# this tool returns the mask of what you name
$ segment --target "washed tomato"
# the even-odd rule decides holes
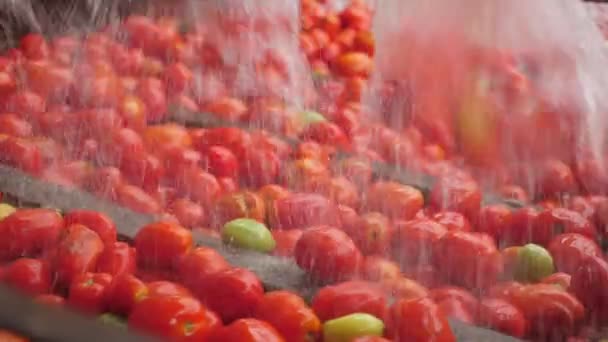
[[[410,265],[429,264],[432,260],[432,249],[434,244],[445,235],[448,231],[444,226],[432,220],[431,219],[416,219],[409,221],[400,221],[395,224],[396,230],[395,237],[392,241],[392,255],[403,264]]]
[[[100,256],[103,252],[104,248],[103,242],[97,233],[83,225],[75,224],[66,228],[61,235],[56,247],[51,253],[52,259],[52,267],[55,272],[57,281],[61,285],[67,286],[72,283],[73,279],[81,274],[94,271]]]
[[[401,272],[400,268],[398,264],[388,259],[378,256],[373,255],[365,257],[362,267],[361,273],[364,279],[372,281],[384,281],[396,279],[401,276]]]
[[[42,294],[44,295],[39,295],[35,297],[35,301],[44,305],[48,305],[63,306],[65,305],[65,299],[62,297],[57,295],[49,294]]]
[[[568,290],[570,288],[571,280],[571,275],[565,273],[559,272],[557,272],[553,274],[542,279],[540,282],[546,284],[551,284],[556,285],[561,287],[565,290]]]
[[[285,340],[275,328],[268,323],[255,319],[249,318],[247,319],[240,319],[227,326],[217,329],[209,338],[209,342],[237,341],[248,342],[285,342]]]
[[[32,125],[25,120],[21,119],[17,115],[10,113],[0,114],[0,134],[4,134],[16,137],[28,137],[33,134],[32,129]]]
[[[151,214],[158,214],[161,209],[160,205],[156,199],[148,194],[142,189],[136,186],[127,184],[120,184],[115,188],[116,200],[118,203],[138,213]]]
[[[124,273],[114,277],[106,290],[105,301],[108,312],[124,316],[128,316],[136,304],[148,296],[148,288],[144,282],[140,280],[132,274]]]
[[[135,236],[135,246],[137,253],[137,260],[140,265],[155,268],[171,268],[178,259],[190,251],[193,245],[192,233],[187,229],[175,224],[164,222],[156,222],[143,227]]]
[[[369,55],[359,52],[350,52],[340,55],[332,64],[332,68],[334,72],[341,76],[348,77],[357,76],[368,77],[373,69],[373,64],[372,60]]]
[[[35,296],[50,293],[52,280],[50,269],[47,263],[41,260],[25,258],[20,258],[3,269],[0,281],[18,290],[30,295]]]
[[[576,233],[584,235],[592,239],[597,239],[598,235],[596,227],[587,219],[577,212],[563,208],[555,208],[550,211],[552,226],[552,234],[555,235],[563,233]]]
[[[187,129],[185,127],[175,124],[166,124],[162,125],[158,125],[150,126],[144,131],[143,136],[146,147],[152,150],[161,146],[165,149],[171,146],[177,146],[186,148],[192,145],[192,139],[188,133]]]
[[[323,196],[317,194],[307,193],[296,193],[276,200],[272,209],[271,226],[278,229],[305,229],[312,226],[324,224],[335,225],[339,224],[339,216],[337,208],[330,200]]]
[[[262,150],[247,148],[240,157],[239,172],[245,183],[253,187],[259,187],[263,185],[274,183],[278,178],[281,162],[281,160],[276,153],[270,150]]]
[[[360,267],[362,262],[362,255],[350,237],[342,230],[328,226],[319,226],[306,229],[296,244],[295,253],[295,257],[297,264],[305,270],[309,272],[312,276],[325,281],[333,281],[349,279],[358,273]]]
[[[434,288],[430,292],[430,297],[438,303],[447,299],[453,299],[461,302],[465,307],[467,311],[474,314],[478,311],[479,302],[470,292],[463,288],[449,286]]]
[[[427,289],[415,280],[408,278],[404,276],[401,276],[394,279],[390,279],[383,281],[382,286],[395,298],[412,298],[425,297],[429,294]]]
[[[206,149],[203,158],[202,164],[206,170],[217,177],[227,177],[237,179],[238,177],[239,163],[234,153],[226,147],[220,146],[212,146]]]
[[[409,186],[393,182],[376,182],[370,189],[367,195],[367,209],[371,211],[375,211],[383,213],[389,218],[395,220],[395,219],[410,220],[421,209],[424,204],[424,199],[422,193],[418,190]]]
[[[31,141],[9,136],[9,137],[0,138],[0,162],[34,175],[39,175],[42,171],[43,163],[41,151],[37,145]]]
[[[157,297],[155,296],[171,297],[175,296],[186,297],[191,296],[191,293],[188,289],[181,285],[170,281],[162,280],[155,280],[157,281],[152,281],[147,284],[148,293],[147,294],[148,297]]]
[[[452,298],[448,298],[440,301],[436,301],[440,311],[447,317],[450,319],[455,320],[472,325],[476,323],[475,317],[475,313],[468,311],[464,303],[456,299]]]
[[[295,252],[295,248],[298,241],[303,234],[303,230],[295,229],[291,229],[289,230],[275,230],[271,231],[276,244],[275,248],[272,253],[273,255],[283,257],[293,257]]]
[[[261,222],[265,222],[266,212],[264,200],[256,193],[249,191],[243,191],[224,195],[217,200],[215,204],[215,217],[214,221],[216,226],[221,226],[229,221],[240,218],[249,218]]]
[[[231,322],[239,318],[250,317],[254,314],[262,299],[264,294],[262,284],[255,274],[245,269],[239,268],[230,268],[207,274],[197,287],[193,289],[196,296],[211,309],[218,313],[224,322]]]
[[[111,245],[106,245],[104,251],[100,256],[97,263],[97,272],[110,274],[110,275],[115,276],[124,273],[134,273],[136,268],[136,253],[135,249],[124,242],[116,242]]]
[[[360,203],[360,198],[358,189],[351,181],[344,177],[338,176],[340,177],[322,178],[317,190],[339,205],[346,205],[354,208],[358,208]]]
[[[254,316],[258,319],[272,324],[286,340],[293,341],[307,341],[316,337],[319,333],[321,329],[321,323],[311,308],[307,306],[303,299],[299,296],[293,293],[286,291],[267,292],[259,305]]]
[[[493,205],[488,205],[481,208],[477,217],[475,227],[478,232],[486,233],[494,238],[498,242],[502,241],[505,232],[509,232],[512,218],[511,210],[505,205],[501,204],[497,204]]]
[[[204,341],[208,339],[213,331],[221,327],[221,322],[217,315],[205,307],[199,302],[191,297],[171,296],[154,296],[145,299],[136,304],[129,316],[128,323],[130,328],[144,332],[153,334],[171,341]]]
[[[124,177],[119,169],[113,167],[97,168],[83,180],[84,188],[102,198],[107,199],[117,199],[117,188],[121,186],[125,183]]]
[[[206,172],[199,168],[183,170],[183,174],[180,175],[177,186],[178,192],[185,195],[194,201],[199,203],[202,205],[210,205],[216,198],[220,194],[221,188],[216,177],[211,174]]]
[[[472,180],[459,177],[452,177],[442,176],[436,183],[431,190],[430,199],[430,206],[436,209],[443,210],[455,211],[463,214],[470,220],[476,217],[480,207],[481,201],[481,194],[478,184]]]
[[[355,225],[351,226],[344,224],[343,228],[353,240],[360,249],[365,255],[372,255],[374,254],[383,255],[387,254],[392,240],[394,236],[395,230],[393,226],[386,216],[377,212],[369,212],[359,217]]]
[[[243,119],[247,115],[248,109],[245,103],[244,103],[238,99],[228,97],[216,99],[208,103],[204,107],[204,109],[222,119],[232,122],[237,122]]]
[[[445,316],[431,299],[422,297],[424,298],[403,299],[396,302],[391,309],[391,314],[389,322],[389,334],[396,342],[415,341],[454,341],[456,340]]]
[[[167,115],[168,106],[165,87],[161,80],[153,77],[150,77],[139,80],[135,93],[144,102],[147,109],[147,120],[154,122],[158,121]]]
[[[522,338],[526,334],[527,323],[523,313],[516,307],[503,299],[486,298],[481,300],[479,308],[478,319],[480,325],[488,327],[492,329],[515,337]]]
[[[485,287],[494,283],[503,270],[503,263],[501,254],[497,250],[496,245],[492,238],[482,233],[470,233],[459,231],[449,231],[434,245],[433,252],[433,258],[438,269],[445,277],[458,285],[462,285],[468,288]]]
[[[162,179],[165,174],[165,169],[160,159],[148,153],[143,153],[139,154],[129,154],[123,155],[120,164],[120,168],[126,178],[134,185],[148,191],[158,189]]]
[[[558,270],[572,275],[576,270],[581,260],[588,256],[601,256],[602,254],[601,250],[595,241],[585,236],[574,233],[569,233],[556,236],[552,239],[548,249],[552,256],[555,264]]]
[[[43,36],[39,34],[35,33],[29,33],[22,37],[19,43],[19,47],[25,57],[29,59],[37,60],[46,58],[49,54],[49,46],[47,42]]]
[[[80,311],[90,314],[97,314],[103,312],[104,310],[106,291],[112,280],[112,276],[104,273],[84,273],[75,277],[72,281],[69,289],[68,300],[68,305]]]
[[[433,220],[437,221],[438,223],[442,225],[449,230],[458,230],[467,232],[472,230],[471,226],[468,220],[465,216],[457,212],[443,211],[433,215]]]
[[[585,306],[593,320],[600,325],[608,321],[608,311],[606,291],[608,282],[608,263],[600,256],[589,256],[582,259],[572,277],[570,291],[577,296]]]
[[[205,280],[205,276],[212,273],[228,269],[230,266],[226,260],[214,249],[203,247],[198,247],[179,258],[175,266],[178,278],[187,288],[194,289],[198,287],[200,282]]]
[[[32,256],[48,250],[54,248],[59,236],[63,230],[65,224],[64,220],[57,211],[49,209],[20,209],[0,221],[0,234],[3,238],[0,241],[0,259],[7,260],[14,259],[20,256]]]
[[[367,313],[382,319],[386,317],[388,306],[388,297],[386,292],[382,285],[373,282],[357,281],[350,281],[330,286],[324,287],[318,291],[312,301],[312,308],[322,322],[350,314],[355,313]]]
[[[549,160],[541,163],[538,169],[538,174],[539,190],[542,196],[551,196],[566,192],[570,192],[576,188],[576,184],[573,172],[567,164],[558,160]]]
[[[111,246],[116,242],[117,236],[116,227],[113,221],[109,217],[102,213],[90,210],[74,210],[67,213],[64,217],[66,226],[74,224],[81,224],[96,232],[102,240],[106,246]]]
[[[178,199],[173,201],[168,208],[168,212],[174,215],[180,223],[182,225],[185,227],[192,228],[205,226],[208,221],[207,213],[202,206],[194,202],[187,199]]]

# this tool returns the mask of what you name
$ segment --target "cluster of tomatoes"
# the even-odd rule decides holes
[[[227,68],[219,52],[225,47],[210,44],[202,27],[183,34],[174,18],[129,17],[117,27],[82,36],[61,36],[48,41],[36,34],[26,35],[19,46],[0,58],[0,161],[48,181],[85,190],[139,212],[156,215],[163,221],[142,228],[132,245],[117,241],[113,223],[99,213],[74,212],[62,217],[52,210],[20,210],[1,221],[0,258],[9,264],[3,268],[3,281],[50,302],[64,302],[91,314],[110,313],[128,318],[129,326],[173,339],[233,341],[304,341],[324,334],[324,341],[352,341],[357,327],[365,327],[363,334],[382,336],[398,341],[454,340],[446,316],[516,336],[544,339],[583,335],[607,322],[604,302],[608,268],[598,244],[607,238],[608,197],[598,195],[606,186],[607,174],[595,164],[572,166],[554,159],[539,164],[537,189],[531,194],[518,185],[526,177],[497,177],[495,191],[524,204],[523,209],[485,202],[475,170],[459,166],[458,157],[441,143],[441,136],[423,135],[414,125],[395,129],[368,120],[359,98],[371,72],[374,47],[369,28],[372,11],[357,1],[338,14],[330,12],[321,1],[303,1],[301,45],[317,74],[338,76],[319,81],[317,111],[296,111],[272,96],[239,98],[233,94],[234,80],[224,76]],[[331,285],[320,290],[309,307],[299,296],[281,291],[265,293],[256,274],[230,265],[212,249],[193,247],[190,231],[182,227],[198,229],[238,246],[293,259],[314,278]],[[374,162],[389,163],[435,177],[428,190],[374,177]],[[209,113],[229,124],[218,128],[190,128],[170,120],[176,111]],[[277,56],[268,56],[258,67],[269,81],[284,70]],[[251,130],[232,127],[232,123],[251,123]],[[562,192],[585,194],[563,199]],[[336,152],[349,152],[345,159]]]

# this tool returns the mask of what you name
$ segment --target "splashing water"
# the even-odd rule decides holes
[[[496,165],[534,167],[535,163],[548,158],[556,158],[570,164],[581,158],[590,158],[603,162],[605,154],[606,106],[602,93],[607,89],[607,82],[605,45],[598,29],[593,23],[582,2],[562,0],[524,1],[473,1],[461,2],[429,1],[396,1],[385,1],[377,9],[373,24],[377,50],[373,82],[366,101],[376,112],[376,118],[402,125],[415,124],[428,136],[437,136],[448,151],[460,151],[469,162],[486,167]],[[387,83],[398,84],[406,101],[390,101],[380,93]]]

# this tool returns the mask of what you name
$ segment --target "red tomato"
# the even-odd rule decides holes
[[[168,107],[167,99],[165,93],[165,87],[162,81],[152,77],[141,79],[139,82],[136,89],[136,94],[145,104],[147,111],[147,120],[154,122],[164,118],[167,115]]]
[[[16,115],[11,113],[6,113],[4,114],[0,114],[0,134],[4,134],[16,137],[28,137],[32,135],[32,128],[31,124],[24,120],[20,118]]]
[[[37,60],[46,58],[49,54],[49,47],[47,42],[43,36],[39,34],[35,33],[30,33],[23,36],[20,40],[19,47],[25,57],[29,59]]]
[[[430,297],[438,303],[444,300],[448,299],[452,299],[460,301],[465,307],[468,312],[472,313],[476,313],[478,310],[479,302],[470,292],[463,288],[449,286],[434,288],[430,292]]]
[[[550,243],[548,249],[553,259],[554,264],[558,270],[572,275],[576,270],[581,261],[588,256],[602,256],[602,251],[595,241],[585,236],[574,233],[568,233],[559,235],[553,238]]]
[[[503,299],[486,298],[481,300],[479,308],[478,319],[480,325],[485,326],[505,334],[520,338],[524,337],[526,332],[527,322],[522,312],[516,307]]]
[[[305,141],[314,141],[319,143],[319,144],[345,148],[348,146],[348,138],[341,128],[336,124],[326,121],[314,123],[307,126],[300,134],[300,138]]]
[[[449,319],[455,320],[472,325],[474,325],[476,322],[474,315],[474,312],[470,312],[462,302],[456,299],[452,298],[448,298],[441,301],[436,301],[440,311]]]
[[[161,209],[160,205],[155,199],[140,188],[129,184],[122,184],[117,186],[115,190],[117,202],[122,205],[136,212],[147,214],[155,214],[159,213]]]
[[[12,137],[0,137],[0,162],[12,167],[14,167],[33,175],[41,174],[43,165],[42,155],[39,147],[31,141],[20,138]]]
[[[111,246],[116,242],[117,236],[116,227],[113,221],[109,217],[102,213],[90,210],[73,210],[66,214],[64,218],[66,226],[69,226],[73,224],[81,224],[96,232],[102,240],[106,246]]]
[[[83,180],[84,188],[102,198],[107,199],[117,199],[117,189],[125,183],[122,173],[119,169],[112,167],[107,167],[103,168],[94,169],[91,174]]]
[[[502,204],[497,204],[493,205],[488,205],[481,208],[477,217],[475,227],[476,225],[476,231],[486,233],[494,238],[498,242],[502,241],[503,235],[511,230],[510,227],[512,219],[512,214],[510,208]]]
[[[124,175],[133,185],[138,186],[147,191],[157,190],[165,173],[163,165],[159,159],[151,154],[143,153],[139,154],[129,154],[123,155],[120,164],[120,168]]]
[[[236,156],[240,157],[243,152],[247,149],[251,142],[251,137],[247,132],[239,128],[233,127],[222,127],[220,128],[214,128],[206,130],[202,136],[197,140],[193,141],[195,147],[204,154],[205,150],[213,146],[222,146],[232,151]]]
[[[147,298],[136,304],[128,319],[128,324],[130,328],[155,335],[171,341],[206,341],[211,333],[215,330],[221,327],[221,322],[216,314],[206,308],[193,298],[180,296],[159,297],[157,296]]]
[[[104,273],[84,273],[75,277],[72,281],[69,289],[68,300],[68,304],[72,307],[80,311],[90,314],[97,314],[102,313],[105,309],[104,305],[105,303],[106,290],[112,281],[112,276]]]
[[[192,233],[188,230],[176,224],[164,222],[156,222],[143,227],[135,236],[134,243],[137,253],[137,260],[140,265],[158,269],[167,268],[171,268],[178,259],[187,253],[192,249],[193,243]]]
[[[239,156],[240,162],[239,176],[244,177],[243,181],[250,186],[255,188],[274,183],[278,178],[281,162],[281,160],[275,152],[269,150],[248,148]]]
[[[381,257],[372,255],[365,257],[362,268],[362,275],[366,280],[373,281],[384,281],[397,279],[401,276],[401,272],[400,268],[398,264],[388,259]]]
[[[326,281],[336,281],[349,279],[357,274],[362,263],[362,255],[350,237],[342,230],[328,226],[317,226],[306,230],[298,241],[295,248],[295,258],[298,265],[309,273],[314,277]]]
[[[272,233],[274,239],[276,243],[276,246],[272,253],[273,255],[283,257],[294,257],[295,249],[297,242],[303,234],[303,230],[295,229],[291,229],[289,230],[273,230]]]
[[[238,179],[239,162],[238,162],[236,157],[232,151],[222,146],[211,146],[205,151],[202,164],[204,168],[217,177],[226,177],[236,179]]]
[[[434,245],[433,256],[437,269],[448,279],[458,285],[464,286],[468,288],[484,288],[494,283],[503,270],[503,263],[501,254],[497,250],[496,245],[492,238],[487,235],[480,233],[470,233],[458,231],[449,231]]]
[[[55,249],[51,253],[52,259],[52,265],[55,272],[58,283],[62,285],[69,285],[75,277],[87,272],[93,272],[102,253],[104,248],[103,242],[97,233],[82,225],[77,224],[67,227],[64,231]]]
[[[511,229],[503,235],[504,242],[510,245],[522,245],[530,242],[543,245],[548,244],[552,236],[551,229],[551,218],[548,212],[538,210],[532,207],[525,207],[513,212]]]
[[[97,272],[103,273],[107,273],[114,276],[124,273],[134,273],[136,268],[136,252],[134,248],[123,242],[116,242],[112,245],[106,245],[106,246],[97,263]]]
[[[231,322],[239,318],[250,317],[254,314],[256,310],[263,298],[264,293],[262,285],[260,281],[255,274],[245,269],[239,268],[229,268],[222,270],[207,274],[194,291],[196,296],[211,309],[218,313],[224,322]]]
[[[150,297],[158,296],[171,297],[175,296],[186,297],[191,297],[192,295],[190,291],[186,288],[176,283],[170,281],[162,280],[156,280],[158,281],[153,281],[147,284],[148,293],[147,296]]]
[[[132,95],[125,95],[118,104],[117,109],[125,122],[126,127],[130,128],[140,133],[144,132],[146,124],[146,112],[147,110],[143,101],[139,97]]]
[[[428,290],[418,282],[404,276],[402,276],[395,279],[389,279],[384,281],[382,285],[393,297],[399,299],[404,298],[411,299],[409,298],[428,297]]]
[[[325,224],[334,225],[339,225],[339,216],[337,207],[325,197],[317,194],[305,193],[295,193],[283,198],[277,199],[274,204],[271,214],[271,224],[273,228],[282,229],[306,229],[312,226]]]
[[[500,187],[498,191],[500,195],[507,199],[513,199],[519,201],[523,203],[527,203],[528,201],[528,196],[525,190],[519,186],[515,185],[505,185],[501,187]]]
[[[51,273],[48,265],[43,261],[35,259],[24,258],[20,258],[5,268],[2,272],[1,281],[6,284],[18,290],[30,295],[35,296],[49,293],[51,289]]]
[[[112,313],[123,316],[128,316],[136,304],[148,296],[148,289],[146,284],[133,275],[127,273],[123,273],[114,277],[111,283],[107,287],[105,299],[107,310]]]
[[[185,170],[178,181],[177,188],[179,192],[184,194],[194,201],[199,203],[204,206],[211,204],[220,193],[221,189],[216,177],[211,174],[204,171],[201,169],[198,168],[194,169]]]
[[[369,162],[359,158],[352,157],[347,159],[343,160],[339,163],[334,171],[335,174],[339,174],[346,178],[350,180],[361,188],[367,186],[371,182],[373,174],[373,170]]]
[[[389,336],[392,336],[396,342],[414,341],[433,341],[440,342],[444,341],[449,342],[456,340],[445,316],[431,299],[422,297],[424,298],[404,299],[400,300],[393,305],[391,309],[391,314],[389,322]]]
[[[240,319],[227,326],[218,329],[213,332],[209,338],[209,342],[239,341],[246,342],[285,342],[285,340],[273,326],[265,322],[255,319],[250,318],[246,319]]]
[[[358,208],[360,203],[359,192],[357,188],[354,184],[344,177],[333,177],[322,179],[317,190],[324,194],[334,202],[340,205],[344,205],[356,208]]]
[[[478,184],[471,180],[454,177],[445,177],[440,177],[432,189],[430,196],[430,206],[436,209],[455,211],[463,214],[469,219],[475,218],[479,210],[481,202],[481,194]]]
[[[418,190],[409,186],[394,182],[387,182],[381,181],[373,184],[367,195],[367,209],[371,211],[375,211],[383,213],[393,220],[399,219],[406,220],[412,219],[417,212],[423,207],[424,201],[422,193]]]
[[[181,63],[177,62],[167,66],[164,71],[163,78],[167,85],[167,89],[170,94],[176,94],[181,93],[188,90],[193,79],[193,74],[191,70],[185,65]]]
[[[165,177],[177,177],[183,170],[197,168],[201,163],[202,157],[200,153],[192,149],[178,146],[169,146],[160,153],[163,160],[163,166],[167,171]]]
[[[371,282],[359,281],[350,281],[342,283],[324,287],[319,290],[312,301],[312,308],[322,322],[354,313],[367,313],[382,319],[386,318],[388,307],[388,297],[386,291],[380,284]]]
[[[198,204],[187,199],[179,199],[172,202],[168,209],[169,213],[174,215],[178,220],[183,227],[193,228],[205,226],[207,222],[207,214],[201,205]]]
[[[558,160],[549,160],[542,163],[539,168],[539,179],[538,179],[541,195],[550,196],[561,193],[570,192],[576,188],[576,184],[573,172],[569,166],[563,162]]]
[[[594,319],[600,325],[608,322],[608,298],[607,294],[608,274],[608,263],[600,256],[590,256],[585,258],[580,262],[578,267],[572,276],[570,291],[577,296],[585,306],[593,321]]]
[[[403,264],[412,265],[430,264],[432,260],[432,249],[434,244],[445,235],[448,231],[444,226],[430,219],[415,219],[410,221],[404,221],[396,222],[395,227],[396,228],[395,239],[392,239],[392,253],[395,258]]]
[[[565,273],[559,272],[553,274],[542,279],[540,282],[546,284],[551,284],[555,285],[560,286],[565,290],[567,290],[570,288],[571,280],[571,275]]]
[[[238,99],[227,97],[215,99],[205,105],[203,109],[213,114],[219,118],[225,120],[232,122],[237,122],[243,119],[247,115],[248,109],[246,105],[242,101]]]
[[[188,253],[182,256],[177,262],[175,266],[178,278],[187,288],[194,289],[199,286],[199,282],[204,281],[206,275],[228,269],[230,266],[226,260],[214,249],[203,247],[197,247]]]
[[[550,339],[563,334],[565,336],[572,334],[585,315],[584,307],[578,299],[558,286],[546,284],[533,284],[524,286],[508,294],[506,299],[520,309],[528,321],[531,334],[540,338],[546,338]]]
[[[301,297],[293,293],[286,291],[274,291],[265,294],[255,313],[254,317],[273,325],[286,340],[291,341],[306,341],[318,335],[321,329],[321,323],[313,311],[304,301]]]
[[[57,211],[50,209],[20,209],[0,221],[0,235],[3,237],[0,240],[0,260],[10,260],[22,256],[33,256],[51,249],[55,248],[59,236],[64,228],[64,220]]]
[[[554,235],[564,233],[578,233],[586,236],[592,239],[597,239],[598,236],[596,227],[587,219],[577,212],[563,208],[555,208],[550,211],[552,222],[552,231]]]
[[[64,306],[65,304],[65,299],[62,297],[57,295],[49,294],[42,294],[44,295],[39,295],[35,297],[35,301],[41,304],[46,305]]]
[[[465,216],[457,212],[443,211],[433,215],[433,220],[437,221],[438,223],[442,225],[449,230],[458,230],[468,232],[472,230],[471,226],[468,220]]]

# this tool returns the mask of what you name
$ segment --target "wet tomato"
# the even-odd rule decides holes
[[[250,342],[284,342],[286,341],[274,327],[268,323],[255,319],[249,318],[247,319],[240,319],[227,326],[217,329],[209,338],[209,342],[237,341]]]
[[[395,219],[410,220],[421,209],[424,204],[424,199],[422,193],[418,190],[412,187],[393,182],[376,182],[370,189],[367,195],[367,209],[371,211],[376,211],[384,214],[389,218],[395,220]]]
[[[205,280],[205,276],[212,273],[228,269],[230,266],[226,260],[214,249],[203,247],[198,247],[179,258],[175,266],[178,278],[187,288],[194,289],[198,287],[200,282]]]
[[[311,308],[307,306],[303,299],[299,296],[293,293],[286,291],[274,291],[265,294],[256,311],[255,317],[261,320],[272,324],[287,341],[307,341],[316,337],[319,333],[321,329],[321,323]]]
[[[164,297],[181,296],[191,296],[191,293],[188,289],[181,285],[170,281],[162,280],[150,281],[152,282],[147,283],[147,297],[155,297],[160,296]]]
[[[186,199],[178,199],[173,201],[168,208],[169,213],[174,215],[180,223],[185,227],[189,228],[193,228],[205,226],[208,221],[208,213],[204,210],[202,206],[190,200]]]
[[[392,255],[404,265],[421,264],[429,264],[432,260],[432,249],[434,244],[445,235],[448,231],[444,226],[432,220],[423,218],[405,221],[396,222],[395,226],[396,228],[395,239],[392,239]]]
[[[378,256],[372,255],[366,257],[363,263],[361,273],[364,279],[372,281],[384,281],[396,279],[401,276],[401,272],[400,268],[398,264],[388,259]]]
[[[601,256],[602,254],[601,250],[595,241],[585,236],[574,233],[568,233],[556,236],[551,241],[548,248],[551,255],[558,270],[572,275],[576,270],[581,261],[588,256]]]
[[[112,280],[112,276],[104,273],[84,273],[77,276],[72,280],[69,290],[67,304],[73,308],[88,314],[99,314],[105,310],[105,301],[106,291]]]
[[[229,221],[240,218],[249,218],[260,222],[264,222],[266,217],[265,201],[256,193],[249,191],[243,191],[224,195],[217,200],[215,204],[215,217],[214,221],[216,226],[221,226]]]
[[[391,314],[389,322],[389,336],[393,337],[395,341],[399,342],[412,341],[424,341],[451,342],[456,340],[445,316],[431,299],[422,297],[424,298],[403,299],[396,302],[391,309]]]
[[[109,217],[102,213],[90,210],[74,210],[67,213],[64,217],[66,226],[74,224],[81,224],[96,232],[102,240],[106,246],[111,246],[116,242],[117,236],[116,227],[113,221]]]
[[[362,281],[351,281],[324,287],[318,291],[312,302],[312,308],[321,321],[325,321],[340,317],[354,313],[367,313],[372,315],[381,319],[386,318],[388,307],[388,295],[383,286],[377,283]]]
[[[124,273],[134,273],[136,268],[136,253],[135,249],[124,242],[116,242],[111,245],[106,245],[104,251],[100,256],[97,263],[97,272],[103,273],[107,273],[114,276]]]
[[[144,266],[155,268],[171,268],[178,259],[190,251],[193,245],[192,233],[185,228],[176,224],[165,222],[156,222],[148,225],[142,228],[135,237],[135,246],[137,253],[138,264]]]
[[[577,296],[585,306],[591,317],[597,324],[601,325],[608,321],[608,309],[606,285],[608,282],[608,263],[600,256],[588,256],[581,261],[578,266],[571,279],[571,286],[569,290]]]
[[[443,211],[435,214],[432,218],[439,223],[449,230],[458,230],[467,232],[472,230],[471,226],[468,220],[465,216],[457,212]]]
[[[73,279],[81,274],[94,271],[100,256],[103,252],[104,248],[103,242],[97,233],[83,225],[75,224],[66,228],[62,233],[56,247],[51,253],[52,266],[56,275],[56,279],[60,285],[67,286],[72,283]]]
[[[34,256],[49,249],[54,248],[65,224],[64,220],[57,211],[49,209],[21,209],[6,217],[0,223],[0,233],[3,237],[0,241],[0,259],[8,260],[16,258],[20,256]]]
[[[276,200],[272,209],[271,226],[278,229],[305,229],[312,226],[324,224],[335,225],[339,224],[339,215],[336,205],[324,196],[310,193],[296,193]]]
[[[275,230],[271,231],[271,232],[276,244],[275,248],[272,253],[273,255],[283,257],[294,257],[295,249],[297,242],[303,234],[303,230],[295,229],[291,229],[289,230]]]
[[[144,282],[140,280],[132,274],[121,274],[114,277],[108,286],[106,291],[105,300],[107,310],[112,313],[123,316],[128,316],[136,304],[148,296],[148,288]]]
[[[30,295],[35,296],[49,293],[51,289],[51,272],[47,263],[41,260],[25,258],[20,258],[9,265],[3,270],[1,280],[4,283],[18,290]]]
[[[437,209],[442,210],[456,211],[463,214],[470,220],[476,217],[480,207],[481,201],[481,194],[478,184],[472,180],[453,176],[452,177],[442,176],[432,188],[430,196],[430,206]]]
[[[481,300],[479,308],[478,319],[480,325],[485,326],[497,331],[516,337],[520,338],[524,336],[526,332],[527,324],[526,320],[523,314],[519,309],[508,302],[501,299],[486,298]]]

